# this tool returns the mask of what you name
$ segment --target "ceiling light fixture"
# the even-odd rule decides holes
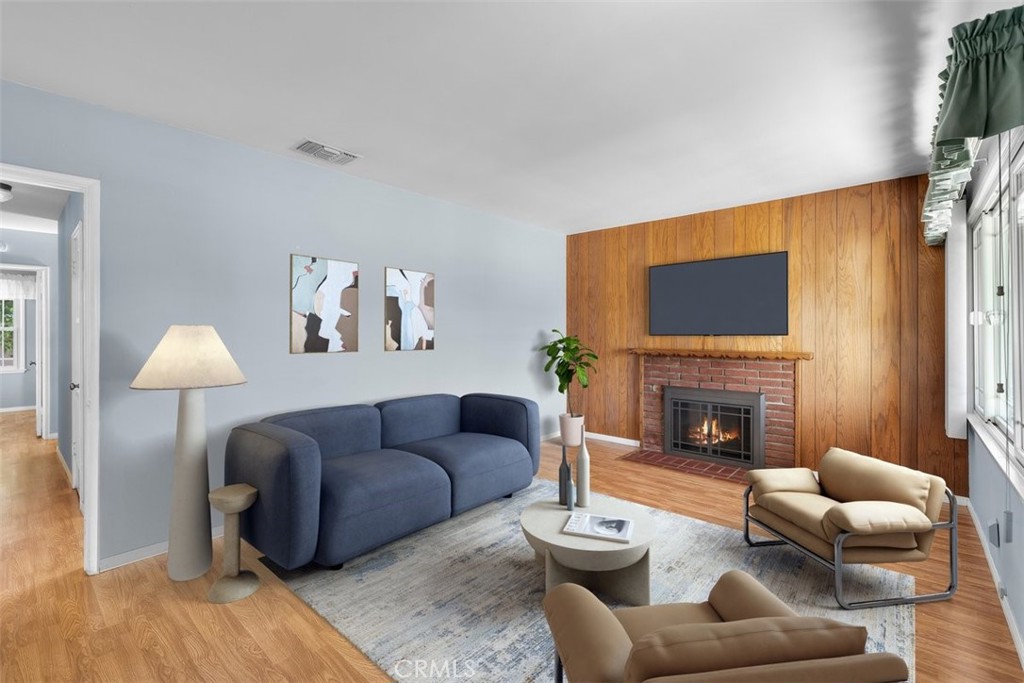
[[[6,183],[0,183],[0,202],[5,202],[13,198],[13,189],[11,185]]]

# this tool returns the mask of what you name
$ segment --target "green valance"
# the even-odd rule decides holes
[[[922,218],[926,244],[942,244],[950,226],[952,204],[962,197],[981,140],[1024,124],[1024,5],[990,14],[983,18],[955,26],[949,42],[952,51],[947,60],[947,67],[940,75],[941,102],[933,139],[933,152]]]

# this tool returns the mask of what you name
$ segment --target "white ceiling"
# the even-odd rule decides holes
[[[307,137],[364,156],[340,171],[568,233],[778,198],[924,172],[938,102],[937,87],[952,26],[1014,4],[1010,2],[508,2],[416,3],[268,2],[5,2],[0,5],[0,74],[5,79],[282,154]]]
[[[69,197],[69,193],[65,191],[13,182],[0,176],[0,181],[12,186],[13,196],[9,201],[0,204],[0,230],[22,230],[36,232],[57,233],[57,221]]]

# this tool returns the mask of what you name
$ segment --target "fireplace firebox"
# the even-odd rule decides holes
[[[673,387],[664,387],[664,450],[665,454],[685,456],[722,464],[752,469],[764,467],[764,435],[765,395],[761,393]]]

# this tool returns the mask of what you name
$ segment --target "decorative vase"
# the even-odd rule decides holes
[[[566,458],[566,447],[563,443],[562,448],[562,461],[559,467],[559,505],[566,505],[567,501],[568,487],[570,483],[571,474],[569,465]]]
[[[589,480],[590,460],[585,439],[585,429],[581,429],[580,447],[577,454],[576,467],[576,504],[580,507],[589,507],[589,500],[590,487]]]
[[[584,424],[584,415],[575,416],[568,413],[564,413],[559,416],[561,438],[562,442],[565,446],[576,447],[580,444],[579,438]]]
[[[575,492],[571,475],[571,467],[570,470],[567,482],[566,501],[566,507],[568,511],[573,511],[574,508]]]

